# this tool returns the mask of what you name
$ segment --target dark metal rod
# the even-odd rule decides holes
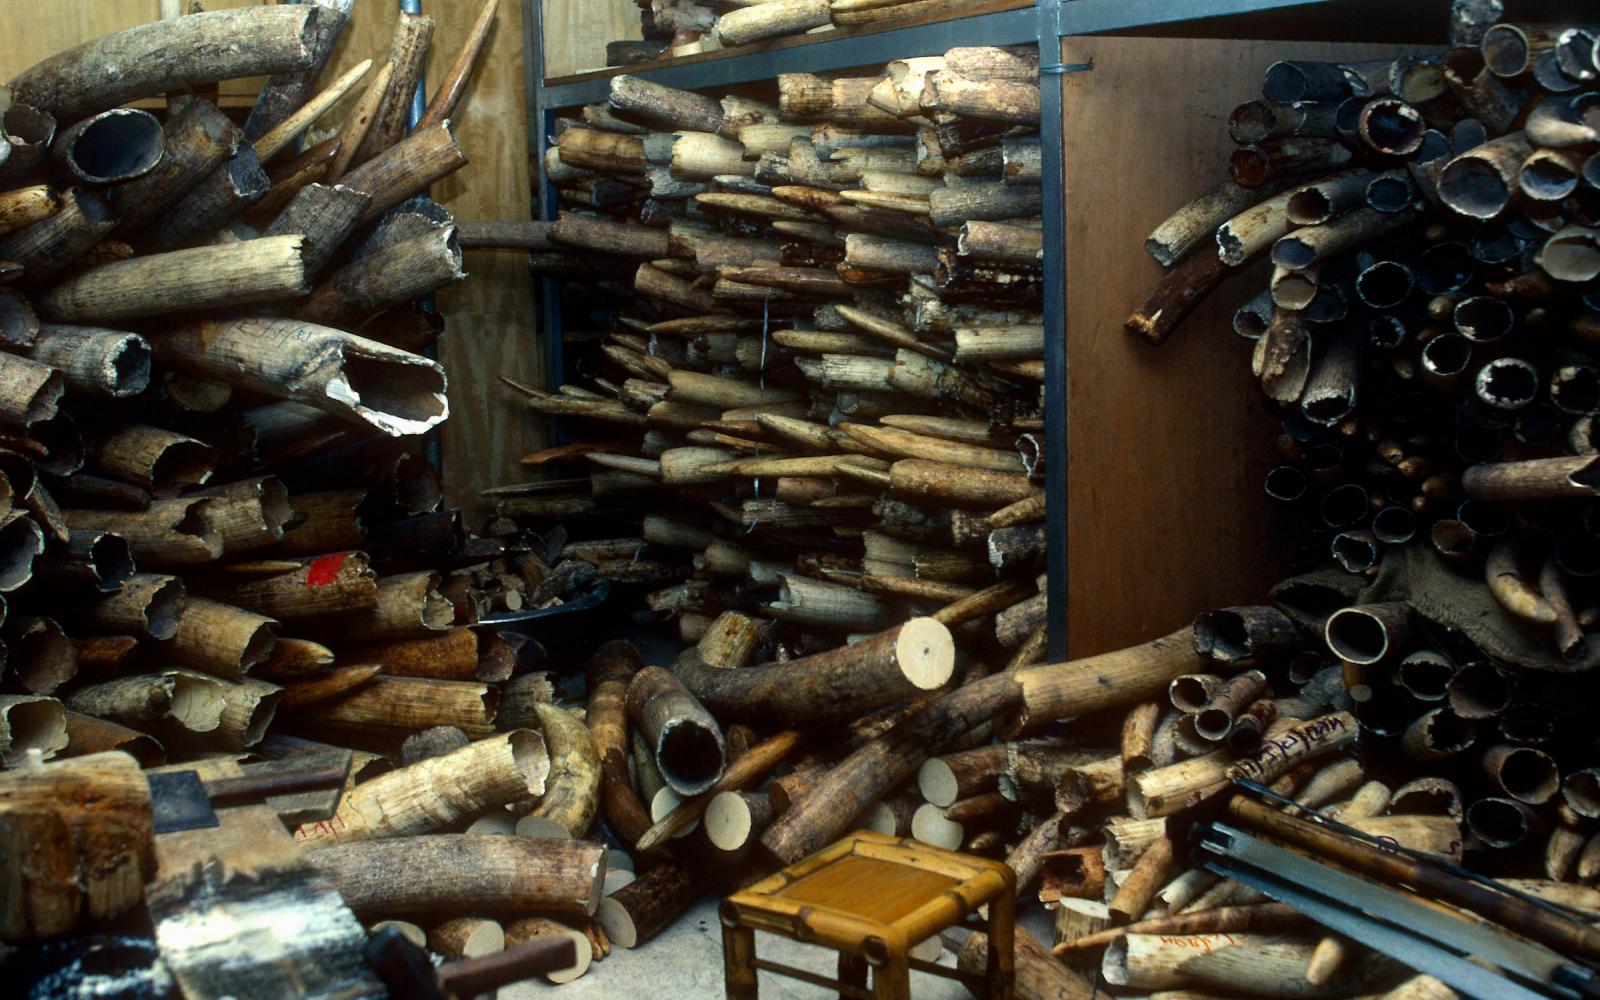
[[[1069,576],[1068,504],[1069,374],[1065,327],[1066,301],[1064,234],[1063,73],[1044,73],[1043,69],[1060,65],[1059,20],[1062,10],[1059,0],[1037,0],[1036,17],[1041,70],[1040,107],[1040,144],[1042,160],[1042,223],[1044,254],[1043,322],[1045,333],[1045,437],[1050,456],[1046,464],[1047,655],[1049,662],[1061,662],[1068,658]]]
[[[1328,816],[1316,808],[1303,806],[1257,782],[1239,778],[1235,783],[1243,790],[1299,811],[1299,817],[1326,827],[1330,830],[1388,852],[1400,855],[1414,862],[1435,867],[1457,877],[1515,898],[1566,919],[1583,920],[1585,915],[1577,911],[1523,892],[1495,879],[1473,872],[1435,854],[1401,845],[1366,833]]]
[[[426,72],[425,67],[419,72],[416,90],[413,95],[411,107],[407,114],[407,132],[414,130],[423,115],[426,103]],[[401,13],[422,15],[422,0],[399,0]]]
[[[834,979],[791,966],[754,957],[751,962],[754,968],[785,976],[830,990],[834,990],[844,995],[869,1000],[874,996],[873,992]]]

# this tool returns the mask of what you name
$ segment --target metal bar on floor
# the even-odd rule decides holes
[[[827,989],[837,991],[840,995],[867,1000],[872,1000],[875,994],[859,987],[815,973],[784,964],[760,958],[752,958],[751,964],[754,968],[791,978]]]

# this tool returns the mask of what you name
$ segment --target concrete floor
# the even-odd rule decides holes
[[[614,949],[607,959],[594,963],[583,977],[563,986],[549,986],[553,1000],[583,1000],[589,998],[652,1000],[659,998],[715,998],[724,996],[721,930],[716,914],[716,897],[706,897],[657,938],[633,950]],[[832,977],[835,972],[835,953],[759,932],[756,937],[756,955]],[[760,996],[768,1000],[820,1000],[837,997],[836,992],[762,971],[759,975]],[[970,1000],[971,994],[959,982],[912,971],[911,980],[912,995],[919,1000]],[[1035,905],[1019,918],[1023,928],[1048,943],[1050,932],[1049,917]],[[955,955],[945,948],[938,964],[954,967]]]

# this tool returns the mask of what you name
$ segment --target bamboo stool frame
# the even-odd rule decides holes
[[[992,1000],[1012,1000],[1014,985],[1015,874],[1003,863],[938,849],[915,841],[861,831],[725,899],[719,911],[723,932],[727,1000],[756,1000],[758,970],[764,970],[828,988],[857,1000],[910,1000],[910,969],[960,981]],[[987,967],[983,976],[966,974],[909,957],[910,946],[956,924],[985,932],[989,938]],[[838,951],[837,980],[755,956],[754,931],[760,930]],[[988,919],[980,926],[966,921],[987,903]],[[868,968],[872,969],[872,989],[867,989]]]

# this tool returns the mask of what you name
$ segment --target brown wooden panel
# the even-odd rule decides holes
[[[476,525],[489,509],[477,495],[482,489],[522,479],[518,458],[544,445],[547,421],[534,419],[497,380],[504,373],[539,386],[545,383],[546,355],[537,327],[533,285],[524,255],[501,253],[469,253],[464,263],[470,280],[441,294],[438,301],[448,324],[440,355],[450,377],[451,419],[444,428],[442,446],[448,500],[467,510],[469,524]],[[467,168],[436,187],[434,195],[461,220],[528,219],[531,210],[524,97],[522,4],[501,0],[497,26],[476,79],[456,120],[458,138],[471,161]],[[481,5],[475,0],[452,0],[425,4],[439,22],[429,69],[430,80],[439,81],[470,29]]]
[[[543,12],[545,75],[548,79],[600,68],[606,65],[605,47],[608,42],[642,37],[639,7],[631,0],[542,0]]]
[[[1103,37],[1064,40],[1065,63],[1093,62],[1093,70],[1064,77],[1067,329],[1070,386],[1069,499],[1070,576],[1069,647],[1072,656],[1090,655],[1168,633],[1208,608],[1258,600],[1281,574],[1290,535],[1262,494],[1262,477],[1272,463],[1277,420],[1265,410],[1249,372],[1250,345],[1233,334],[1228,321],[1237,305],[1264,286],[1259,270],[1233,280],[1194,313],[1164,346],[1156,349],[1124,332],[1123,322],[1163,273],[1142,247],[1148,233],[1173,210],[1227,175],[1227,115],[1235,105],[1258,95],[1264,68],[1283,58],[1326,59],[1394,54],[1394,47],[1272,42]]]

